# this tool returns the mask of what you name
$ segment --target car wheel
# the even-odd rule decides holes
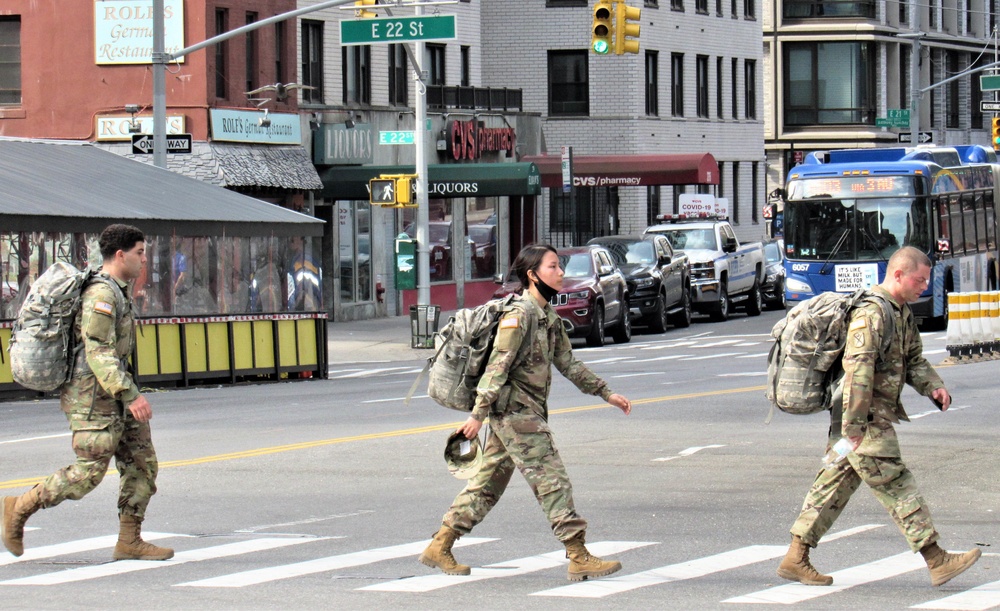
[[[663,333],[667,330],[668,322],[668,316],[664,297],[661,293],[657,298],[656,308],[654,312],[651,316],[651,328],[654,333]]]
[[[714,311],[711,314],[711,319],[718,322],[726,321],[728,319],[730,306],[726,281],[720,282],[719,295],[719,299]]]
[[[672,324],[679,328],[686,328],[690,326],[692,318],[692,308],[689,288],[684,288],[682,295],[681,310],[674,314],[671,320]]]
[[[605,342],[604,329],[604,310],[601,304],[595,305],[592,320],[592,326],[590,332],[586,338],[586,345],[592,347],[599,347],[604,346]]]
[[[630,311],[628,298],[626,297],[620,301],[621,307],[620,319],[613,332],[613,338],[617,344],[627,343],[631,340],[632,334]]]
[[[754,284],[748,296],[746,310],[747,316],[759,316],[762,311],[762,297],[759,282],[755,280]]]
[[[770,304],[771,309],[780,310],[785,309],[786,304],[785,291],[783,281],[776,286],[775,290],[777,297]]]

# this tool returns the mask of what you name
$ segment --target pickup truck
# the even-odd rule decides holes
[[[687,255],[690,265],[692,306],[696,311],[709,314],[713,320],[724,321],[729,317],[732,306],[741,305],[749,316],[758,316],[762,310],[761,286],[764,280],[765,262],[763,244],[758,242],[741,245],[726,217],[711,217],[703,215],[693,218],[682,215],[664,215],[657,218],[664,223],[651,226],[645,230],[645,234],[656,233],[665,235],[675,250],[683,250]]]

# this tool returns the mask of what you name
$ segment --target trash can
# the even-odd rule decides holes
[[[440,306],[436,305],[410,305],[411,331],[411,348],[434,348],[434,335],[437,331],[438,327],[440,312]]]

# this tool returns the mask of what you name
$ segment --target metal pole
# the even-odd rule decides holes
[[[166,97],[165,86],[166,56],[164,52],[164,0],[153,0],[152,6],[153,14],[153,50],[152,54],[153,72],[153,112],[154,116],[153,137],[153,164],[157,167],[166,169]]]
[[[417,305],[430,305],[429,207],[428,192],[429,187],[426,151],[426,81],[423,68],[425,49],[425,42],[417,40],[415,44],[415,57],[417,68],[415,75],[415,81],[417,85],[415,116],[415,137],[414,135],[417,203],[416,220],[417,260]],[[423,14],[422,8],[418,3],[415,7],[415,17]],[[457,245],[452,244],[452,259],[457,251]]]

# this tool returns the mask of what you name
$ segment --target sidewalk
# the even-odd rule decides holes
[[[426,359],[433,355],[433,349],[411,349],[411,338],[410,319],[408,315],[366,320],[328,323],[328,356],[330,364],[368,362],[388,362]],[[440,316],[439,328],[445,324],[452,312],[442,312]]]

